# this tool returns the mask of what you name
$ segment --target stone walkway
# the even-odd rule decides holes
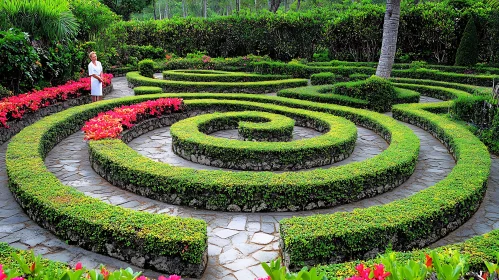
[[[411,195],[443,179],[454,166],[454,161],[443,145],[429,134],[418,128],[408,125],[415,131],[421,141],[421,150],[416,171],[406,183],[392,191],[375,197],[354,203],[333,208],[305,212],[283,213],[231,213],[199,210],[162,203],[127,192],[111,185],[105,181],[90,168],[87,149],[81,132],[74,134],[63,141],[50,152],[46,159],[47,166],[62,181],[90,195],[112,204],[144,211],[205,219],[208,223],[209,245],[209,261],[207,269],[202,279],[252,279],[265,275],[259,263],[273,259],[278,255],[278,220],[295,215],[310,215],[318,213],[331,213],[337,211],[350,211],[355,208],[382,204]],[[128,264],[66,244],[28,219],[14,200],[7,187],[7,181],[4,163],[0,168],[0,242],[7,242],[15,247],[25,249],[32,248],[35,252],[48,258],[67,262],[73,264],[80,260],[88,267],[95,267],[101,262],[112,268],[129,266]],[[437,243],[441,245],[464,240],[474,235],[483,233],[499,227],[499,208],[497,204],[499,192],[499,159],[494,156],[492,174],[487,195],[478,212],[471,220],[462,227]],[[132,141],[130,146],[143,154],[156,160],[169,162],[170,164],[209,169],[209,167],[188,162],[170,152],[171,139],[168,127],[150,132]],[[367,129],[359,128],[358,132],[359,136],[355,150],[350,158],[334,165],[339,165],[372,157],[386,148],[387,144],[378,136]],[[114,98],[129,95],[131,91],[126,85],[126,81],[123,77],[112,80],[115,88],[111,95],[105,98]],[[297,137],[312,137],[314,131],[298,130]],[[5,152],[7,145],[1,145],[0,150],[0,161],[5,162]],[[231,131],[220,132],[218,136],[231,137]],[[156,276],[157,272],[145,271],[147,276]],[[431,102],[435,99],[422,99]]]

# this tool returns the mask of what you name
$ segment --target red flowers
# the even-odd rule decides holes
[[[183,100],[176,98],[160,98],[162,99],[152,100],[128,106],[123,106],[110,111],[98,114],[98,116],[87,121],[82,129],[85,133],[84,140],[96,140],[108,138],[118,138],[120,134],[123,130],[123,126],[130,129],[138,118],[146,116],[158,116],[181,110]]]
[[[79,81],[70,81],[63,85],[56,87],[46,88],[39,91],[35,90],[31,92],[10,97],[0,100],[0,127],[7,127],[7,121],[14,119],[20,119],[25,113],[37,111],[41,108],[46,107],[57,102],[64,101],[70,98],[76,98],[81,96],[83,92],[88,92],[90,89],[90,77],[80,79]],[[109,85],[113,76],[112,74],[104,74],[104,81],[103,86]]]
[[[425,254],[426,261],[425,264],[427,268],[431,268],[432,267],[432,263],[433,261],[431,257],[427,254]]]
[[[78,262],[75,267],[75,270],[81,270],[83,267],[81,262]]]
[[[373,270],[372,272],[370,268],[365,268],[363,264],[356,265],[357,275],[346,279],[349,280],[383,280],[390,275],[390,272],[385,272],[384,270],[384,266],[383,264],[379,264],[374,266],[374,272]]]

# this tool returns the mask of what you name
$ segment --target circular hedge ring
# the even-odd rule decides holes
[[[347,120],[323,113],[313,112],[298,109],[288,110],[281,113],[292,115],[298,122],[300,126],[306,126],[326,133],[318,137],[288,142],[262,142],[240,141],[210,136],[205,134],[217,131],[226,128],[234,128],[240,120],[259,120],[258,112],[233,112],[222,114],[218,113],[199,116],[180,121],[171,126],[171,133],[173,141],[173,151],[182,158],[205,165],[242,170],[296,170],[326,165],[342,160],[352,153],[357,137],[357,131],[355,125]]]
[[[280,173],[241,171],[242,172],[197,170],[191,168],[177,167],[154,161],[141,155],[129,147],[122,141],[117,139],[93,141],[89,142],[90,158],[95,171],[115,185],[151,198],[170,203],[214,210],[245,211],[290,211],[328,207],[349,202],[376,195],[399,186],[413,173],[419,152],[419,140],[412,130],[381,114],[363,110],[328,104],[318,104],[311,102],[268,96],[225,94],[193,94],[149,95],[148,99],[169,96],[183,98],[186,109],[181,118],[186,118],[208,112],[240,111],[255,110],[275,113],[286,112],[299,112],[304,109],[297,109],[292,107],[307,107],[309,111],[316,110],[328,114],[342,116],[360,125],[374,130],[390,142],[390,146],[380,154],[361,162],[357,162],[332,168]],[[179,119],[180,114],[173,114],[171,119]],[[246,99],[258,102],[224,99]],[[141,128],[139,123],[130,130]],[[201,97],[207,99],[188,99]]]

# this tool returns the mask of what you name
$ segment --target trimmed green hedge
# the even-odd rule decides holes
[[[305,79],[289,79],[273,81],[249,82],[232,83],[230,82],[200,82],[178,81],[165,80],[149,78],[142,76],[137,72],[129,72],[126,76],[129,83],[135,86],[150,86],[161,87],[164,92],[230,92],[253,93],[258,93],[263,94],[267,92],[275,92],[284,88],[306,86],[309,82]]]
[[[310,87],[295,89],[288,89],[279,91],[278,96],[302,99],[350,106],[360,108],[368,108],[375,111],[382,112],[390,111],[392,105],[397,98],[397,92],[388,80],[373,76],[366,80],[339,83],[329,86]],[[415,93],[411,93],[409,98],[406,93],[400,97],[405,100],[415,100]]]
[[[394,104],[413,103],[419,103],[420,99],[420,93],[416,91],[408,89],[400,88],[396,84],[394,88],[396,93],[396,97],[394,101]]]
[[[163,77],[165,80],[182,81],[205,82],[257,82],[262,81],[281,80],[289,79],[293,78],[289,75],[265,75],[252,73],[236,72],[223,71],[209,70],[169,70],[167,71],[163,71]]]
[[[140,61],[138,64],[138,68],[140,75],[144,76],[145,77],[153,78],[154,70],[154,61],[151,59],[147,59]]]
[[[418,156],[419,140],[411,130],[388,117],[377,113],[334,105],[269,96],[228,94],[206,94],[168,94],[147,96],[147,98],[156,98],[170,96],[180,97],[184,99],[187,108],[196,104],[196,109],[213,108],[214,104],[223,104],[217,110],[276,110],[284,111],[290,109],[266,103],[272,103],[290,107],[294,107],[323,112],[345,117],[359,125],[372,129],[391,142],[390,147],[377,156],[363,161],[328,169],[320,169],[296,172],[273,173],[269,172],[231,172],[198,170],[176,167],[156,162],[141,155],[119,140],[111,140],[91,141],[89,147],[92,160],[112,176],[107,179],[113,182],[120,181],[120,186],[150,197],[177,204],[184,204],[211,209],[230,209],[234,211],[236,205],[243,211],[264,211],[309,209],[334,205],[360,199],[399,185],[412,174]],[[233,99],[218,101],[211,98],[222,99]]]
[[[138,87],[134,87],[134,95],[140,95],[153,94],[162,93],[163,91],[161,87],[147,86],[140,86]]]
[[[258,142],[238,141],[206,135],[214,132],[213,123],[221,124],[214,127],[222,127],[235,128],[239,121],[256,119],[271,115],[263,113],[259,116],[258,112],[231,112],[223,114],[207,114],[180,121],[172,125],[170,129],[173,141],[173,151],[180,156],[203,164],[225,168],[245,170],[296,170],[321,166],[340,161],[349,156],[353,151],[357,138],[356,128],[353,123],[345,119],[319,112],[312,112],[301,109],[285,108],[275,106],[264,108],[267,110],[285,115],[296,120],[300,124],[326,133],[317,137],[288,142]],[[197,104],[193,101],[188,101],[189,110],[195,110]],[[214,100],[213,104],[223,104]]]
[[[411,84],[397,83],[396,86],[400,88],[413,90],[418,92],[423,95],[432,97],[443,100],[449,100],[458,98],[462,97],[467,98],[471,97],[472,95],[464,91],[456,89],[444,87],[436,86],[432,86],[416,84]]]
[[[481,87],[472,85],[457,83],[439,81],[424,79],[400,78],[389,78],[394,83],[413,84],[417,84],[431,86],[444,87],[456,89],[472,94],[477,94],[490,93],[491,89],[490,87]]]
[[[422,110],[430,108],[437,110],[450,106],[445,102],[434,104],[406,104],[393,106],[393,117],[420,126],[432,132],[448,146],[455,156],[457,164],[446,178],[432,186],[407,198],[379,206],[362,209],[356,209],[352,212],[289,218],[280,221],[283,256],[290,268],[295,269],[308,265],[371,258],[384,250],[391,244],[395,250],[406,250],[425,246],[456,228],[463,223],[477,210],[485,192],[491,163],[487,149],[479,140],[463,127],[441,116]]]
[[[262,118],[260,111],[256,117],[259,122],[238,121],[238,133],[241,138],[248,141],[263,141],[274,142],[291,141],[293,137],[293,131],[295,124],[295,120],[281,115],[273,114],[265,114],[266,118]]]
[[[142,267],[151,267],[159,271],[172,266],[173,271],[164,271],[168,273],[180,273],[196,277],[200,276],[206,264],[207,240],[207,226],[204,221],[190,218],[183,218],[139,212],[108,204],[94,198],[89,197],[71,187],[64,185],[45,167],[44,157],[61,140],[80,129],[86,121],[100,112],[109,110],[120,105],[129,104],[145,100],[135,97],[100,102],[71,108],[65,111],[49,116],[26,128],[12,138],[6,153],[6,168],[9,180],[9,186],[15,198],[32,219],[65,240],[96,252],[114,256]],[[136,255],[145,257],[143,262],[135,260]],[[164,264],[174,262],[174,266]]]

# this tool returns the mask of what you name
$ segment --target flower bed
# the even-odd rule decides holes
[[[118,138],[123,130],[123,127],[130,129],[137,120],[154,116],[160,117],[159,116],[173,112],[180,111],[182,108],[182,99],[172,98],[163,98],[161,99],[153,100],[131,105],[125,106],[101,113],[96,117],[86,122],[82,129],[85,133],[85,140],[96,140],[108,138]]]
[[[0,145],[6,142],[15,135],[20,132],[23,128],[32,124],[38,120],[46,116],[66,109],[70,107],[76,106],[88,103],[91,101],[89,93],[89,89],[90,83],[89,78],[84,78],[76,82],[69,82],[65,85],[24,94],[3,99],[0,102],[0,119],[3,120],[0,124]],[[105,74],[105,83],[106,87],[103,88],[103,95],[108,94],[112,89],[111,79],[113,75]]]

